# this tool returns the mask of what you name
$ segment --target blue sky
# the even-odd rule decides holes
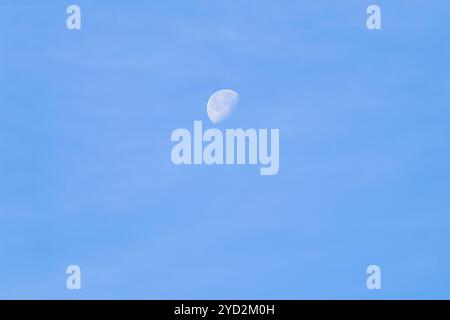
[[[226,1],[196,0],[164,1],[2,1],[0,7],[0,298],[212,299],[221,298],[311,299],[450,298],[450,108],[450,43],[448,39],[450,4],[446,1]],[[280,128],[280,172],[274,176],[261,176],[256,166],[174,166],[170,159],[172,130],[192,127],[194,120],[202,120],[205,127],[230,128]],[[216,126],[207,119],[206,103],[212,92],[227,87],[240,93],[240,104],[229,118]],[[383,30],[370,32],[366,27],[366,7],[373,2],[381,6]],[[82,291],[67,291],[65,268],[72,263],[82,268]],[[382,269],[382,291],[369,291],[366,287],[366,266],[377,263]],[[75,2],[82,9],[82,31],[66,30],[66,7]]]

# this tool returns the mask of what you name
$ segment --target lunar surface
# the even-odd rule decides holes
[[[239,94],[232,90],[227,89],[223,89],[218,91],[211,95],[208,101],[207,106],[207,112],[208,116],[213,123],[218,123],[222,121],[228,117],[237,104],[239,100]]]

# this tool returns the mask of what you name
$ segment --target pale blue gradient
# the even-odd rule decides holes
[[[450,298],[450,17],[450,1],[374,1],[271,1],[188,0],[166,1],[0,1],[0,298],[88,298],[165,299],[261,298],[272,299],[335,298],[339,299]],[[170,133],[177,128],[192,128],[193,120],[202,120],[207,128],[280,128],[280,171],[275,177],[260,176],[258,166],[172,166]],[[215,127],[207,118],[205,105],[211,93],[226,87],[240,93],[240,104],[229,118]],[[369,31],[366,27],[366,7],[374,2],[382,6],[382,31]],[[66,7],[74,2],[82,8],[82,31],[66,30]],[[82,291],[67,291],[65,268],[72,263],[82,268]],[[366,287],[366,266],[377,263],[382,269],[382,291],[369,291]]]

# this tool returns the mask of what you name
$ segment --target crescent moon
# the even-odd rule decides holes
[[[239,94],[232,90],[226,89],[222,89],[212,94],[208,101],[207,106],[207,112],[208,116],[213,123],[218,123],[222,121],[228,117],[237,104],[239,100]]]

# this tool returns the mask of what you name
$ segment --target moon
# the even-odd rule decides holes
[[[218,123],[226,119],[237,104],[239,100],[239,94],[232,90],[226,89],[222,89],[212,94],[209,99],[207,105],[207,112],[208,116],[213,123]]]

